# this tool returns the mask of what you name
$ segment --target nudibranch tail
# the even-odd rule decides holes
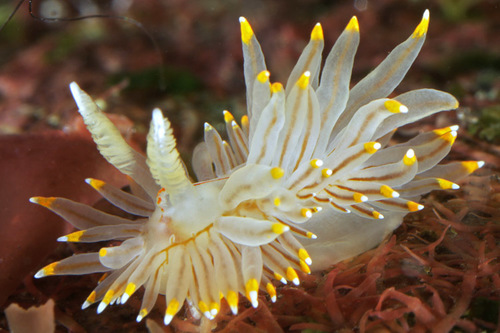
[[[204,140],[193,151],[193,169],[198,181],[193,183],[179,155],[170,123],[158,108],[154,110],[147,140],[147,157],[131,148],[120,135],[117,129],[86,93],[73,82],[70,88],[85,123],[102,155],[135,183],[130,193],[90,177],[85,181],[110,202],[135,218],[126,218],[105,213],[89,206],[61,198],[33,197],[31,201],[49,209],[80,229],[57,240],[68,242],[122,241],[119,245],[102,247],[98,252],[79,254],[48,265],[35,274],[36,278],[66,274],[105,273],[99,283],[82,305],[82,310],[97,302],[97,312],[101,314],[109,305],[126,303],[142,286],[145,291],[136,321],[141,321],[153,308],[159,294],[165,295],[164,324],[168,325],[185,304],[209,319],[215,318],[221,310],[224,298],[233,314],[237,314],[241,293],[254,308],[259,305],[259,291],[266,291],[272,303],[277,300],[276,281],[298,285],[302,275],[356,255],[377,245],[400,224],[404,215],[425,208],[417,202],[418,196],[435,189],[453,190],[459,188],[457,181],[483,166],[485,162],[467,161],[438,165],[450,150],[457,136],[458,126],[451,126],[419,134],[407,142],[390,146],[390,139],[397,128],[438,112],[457,108],[458,102],[451,94],[431,89],[419,89],[388,98],[401,81],[418,54],[426,37],[430,14],[426,10],[421,22],[408,39],[396,47],[378,67],[349,90],[354,57],[360,40],[360,30],[356,16],[350,20],[321,67],[324,38],[321,24],[316,24],[306,45],[285,86],[271,80],[271,73],[267,70],[263,53],[252,28],[245,18],[240,18],[248,112],[239,124],[228,110],[223,111],[227,140],[208,122],[204,127]]]

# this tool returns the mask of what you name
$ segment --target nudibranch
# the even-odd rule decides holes
[[[260,46],[247,19],[240,17],[248,113],[238,123],[228,111],[223,112],[227,135],[227,141],[209,124],[205,122],[204,141],[195,148],[192,163],[198,181],[193,182],[179,156],[170,123],[158,108],[154,110],[147,140],[147,157],[131,148],[106,116],[76,83],[71,83],[70,88],[85,123],[102,155],[119,170],[130,177],[134,185],[131,194],[97,179],[87,179],[87,183],[113,204],[138,218],[130,219],[105,213],[89,206],[62,198],[33,197],[31,201],[50,209],[80,230],[59,238],[66,242],[122,241],[120,245],[100,248],[99,252],[78,254],[46,266],[35,274],[36,278],[55,275],[105,273],[100,283],[85,301],[82,309],[98,302],[98,314],[111,304],[123,304],[143,285],[145,289],[137,321],[141,320],[151,311],[159,294],[166,295],[164,323],[168,324],[185,303],[211,320],[218,314],[223,297],[233,313],[237,314],[239,293],[247,297],[253,307],[257,307],[259,290],[267,292],[272,302],[276,300],[275,280],[298,285],[300,272],[309,273],[372,248],[400,224],[404,215],[424,208],[417,201],[419,196],[435,189],[457,189],[456,181],[482,166],[484,162],[468,161],[437,165],[449,152],[457,134],[457,125],[422,133],[405,143],[389,145],[389,140],[397,128],[435,113],[456,108],[459,102],[450,94],[432,89],[413,90],[395,97],[388,97],[403,78],[424,43],[429,21],[429,12],[425,11],[423,18],[409,38],[394,49],[381,64],[350,90],[350,79],[354,56],[359,42],[359,28],[356,16],[351,19],[330,52],[321,70],[321,56],[324,44],[323,31],[319,23],[314,26],[310,39],[285,85],[271,81]]]

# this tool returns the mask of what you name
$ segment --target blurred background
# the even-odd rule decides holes
[[[177,136],[182,149],[191,147],[192,135],[200,136],[203,121],[222,122],[221,112],[224,108],[241,115],[244,110],[244,86],[238,16],[245,16],[252,25],[264,51],[272,81],[285,81],[298,56],[308,40],[310,31],[317,21],[323,25],[327,50],[331,47],[351,17],[356,14],[360,23],[361,37],[353,74],[353,84],[375,67],[390,50],[409,36],[427,7],[431,11],[430,27],[426,43],[414,65],[396,93],[419,87],[433,87],[452,92],[461,102],[466,117],[475,118],[486,112],[492,117],[498,116],[498,101],[500,62],[500,2],[496,0],[352,0],[338,1],[316,0],[264,1],[217,0],[199,1],[172,0],[164,1],[104,0],[33,0],[33,15],[42,18],[58,18],[66,20],[89,15],[109,15],[109,17],[60,22],[35,19],[30,15],[27,1],[0,33],[0,133],[19,133],[63,128],[77,115],[67,85],[73,80],[96,98],[100,98],[106,111],[125,115],[136,125],[135,131],[145,131],[153,107],[160,107],[184,134]],[[5,0],[0,7],[0,22],[4,22],[17,3]],[[486,129],[482,134],[484,138],[498,139],[499,132]]]

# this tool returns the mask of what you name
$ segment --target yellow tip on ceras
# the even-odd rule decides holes
[[[243,17],[241,17],[239,18],[241,33],[241,38],[243,43],[248,44],[253,36],[255,34],[254,33],[250,25],[247,20]]]
[[[223,114],[225,123],[232,123],[233,120],[234,122],[234,118],[233,116],[229,111],[225,110],[224,109]]]
[[[394,190],[388,186],[386,185],[382,185],[380,188],[380,193],[384,196],[388,198],[397,198],[400,196],[399,193]]]
[[[364,144],[364,148],[366,152],[370,154],[374,154],[376,152],[381,148],[381,144],[378,142],[368,142]]]
[[[244,128],[248,128],[249,124],[249,119],[247,115],[243,115],[241,118],[241,123]]]
[[[361,193],[357,192],[353,194],[353,198],[355,202],[359,203],[368,201],[368,198],[364,195]]]
[[[270,283],[267,283],[266,286],[266,290],[268,293],[270,297],[272,302],[275,303],[277,299],[277,295],[275,287]]]
[[[310,275],[311,271],[308,265],[303,260],[299,260],[300,269],[305,273]]]
[[[316,41],[320,41],[324,40],[323,31],[322,27],[320,23],[317,23],[313,29],[311,33],[311,40]]]
[[[96,297],[97,293],[94,291],[92,291],[91,294],[90,294],[82,305],[81,309],[83,310],[85,309],[96,301]]]
[[[302,248],[298,250],[298,257],[302,260],[308,265],[311,265],[312,263],[312,261],[306,249]]]
[[[169,303],[165,312],[164,320],[164,324],[167,325],[169,325],[175,315],[178,311],[180,307],[180,303],[178,302],[176,298],[172,298],[172,299]]]
[[[220,304],[217,302],[214,301],[210,303],[210,313],[212,316],[212,318],[216,318],[215,317],[218,313],[220,309]]]
[[[300,212],[303,217],[310,218],[312,217],[312,210],[308,208],[302,208],[300,211]]]
[[[425,35],[428,29],[429,22],[429,18],[430,14],[428,9],[426,9],[424,13],[421,21],[417,27],[416,28],[412,36],[412,38],[420,38]]]
[[[313,233],[308,231],[306,235],[307,238],[312,239],[317,239],[317,235],[316,235]]]
[[[237,130],[241,128],[240,127],[236,122],[236,121],[233,120],[231,123],[231,126],[233,130]]]
[[[451,145],[453,145],[455,141],[457,136],[457,132],[453,131],[442,136],[441,138],[448,142]]]
[[[146,315],[147,317],[148,311],[146,308],[142,308],[144,309],[141,309],[136,319],[137,322],[143,321],[142,320]]]
[[[246,296],[251,303],[253,308],[257,308],[258,306],[258,293],[259,285],[258,281],[254,278],[250,278],[245,285],[246,295]]]
[[[321,167],[322,165],[323,167],[324,162],[322,160],[318,159],[314,159],[310,161],[310,165],[312,168],[316,168],[316,169]]]
[[[236,315],[238,312],[238,293],[232,290],[229,290],[227,293],[226,299],[229,306],[233,314]]]
[[[312,208],[311,209],[313,213],[316,213],[322,211],[323,208],[319,206],[317,206]]]
[[[199,301],[198,304],[199,309],[205,316],[206,317],[211,320],[213,317],[211,314],[209,306],[203,301]]]
[[[409,149],[405,155],[403,159],[403,163],[408,166],[410,166],[414,164],[417,160],[415,153],[413,149]]]
[[[83,231],[77,231],[67,235],[59,237],[57,240],[57,241],[62,242],[78,242],[81,238],[85,231],[81,230]]]
[[[205,122],[204,125],[204,129],[206,132],[214,130],[213,129],[213,127],[207,122]]]
[[[289,226],[283,224],[278,222],[272,224],[272,230],[274,233],[279,235],[290,230]]]
[[[274,94],[278,92],[283,91],[283,86],[282,84],[278,82],[273,82],[275,83],[271,84],[271,93]]]
[[[441,136],[452,131],[458,131],[459,127],[458,125],[454,125],[447,127],[438,129],[434,129],[433,132],[435,134],[438,136]]]
[[[107,249],[105,248],[101,248],[99,251],[99,256],[102,257],[106,256],[107,254]]]
[[[55,197],[33,197],[29,199],[30,202],[38,204],[47,208],[50,208],[56,199]]]
[[[462,166],[466,169],[468,173],[472,173],[478,169],[484,166],[485,162],[483,161],[465,161],[461,162]]]
[[[36,278],[40,278],[48,276],[56,274],[55,273],[55,267],[57,266],[58,262],[54,262],[46,266],[37,272],[34,277]]]
[[[441,189],[448,190],[446,189],[451,189],[455,190],[460,188],[461,187],[457,184],[447,180],[440,178],[436,178],[437,181]]]
[[[380,212],[376,211],[372,211],[372,216],[376,219],[384,219],[384,217]]]
[[[131,295],[135,292],[137,287],[135,283],[130,282],[126,287],[125,291],[121,298],[121,304],[125,304]]]
[[[85,182],[91,186],[95,189],[98,190],[105,186],[106,183],[103,181],[91,178],[87,178],[86,180],[85,178]]]
[[[109,304],[112,300],[115,294],[115,292],[113,289],[109,289],[104,296],[103,300],[100,303],[97,309],[97,313],[100,314]]]
[[[443,128],[439,128],[432,131],[435,134],[439,136],[441,140],[447,141],[450,145],[450,146],[454,144],[457,137],[457,132],[459,128],[458,125],[455,125],[447,127]]]
[[[279,281],[283,284],[286,285],[287,283],[286,279],[283,276],[276,272],[272,273],[274,274],[274,278]]]
[[[293,268],[289,266],[286,271],[286,276],[289,281],[293,281],[291,282],[295,285],[299,285],[300,283],[300,281],[296,272]]]
[[[272,177],[275,179],[279,179],[283,177],[284,175],[284,169],[283,169],[279,167],[273,167],[270,172]]]
[[[345,30],[350,31],[354,31],[359,32],[359,26],[358,21],[356,16],[353,16],[346,27]]]
[[[406,113],[408,112],[408,108],[406,106],[399,102],[395,100],[386,100],[388,101],[384,102],[384,107],[389,111],[392,113]]]
[[[423,209],[425,207],[422,205],[412,201],[409,201],[406,203],[409,211],[412,212],[418,211]]]
[[[265,70],[263,71],[261,71],[257,76],[257,80],[261,83],[263,84],[269,81],[270,73],[269,71]]]
[[[311,74],[310,71],[305,71],[298,80],[297,83],[298,87],[303,90],[307,89],[308,85],[309,85],[310,79]]]
[[[321,171],[323,177],[326,178],[330,177],[332,175],[333,171],[333,170],[326,168],[322,169],[322,173]]]

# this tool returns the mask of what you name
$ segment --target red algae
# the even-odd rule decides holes
[[[317,274],[311,288],[307,288],[307,296],[287,292],[288,286],[282,289],[283,296],[272,307],[278,322],[290,331],[309,329],[321,331],[392,332],[446,332],[458,329],[469,332],[498,330],[498,304],[500,297],[500,250],[497,246],[500,234],[500,213],[497,200],[500,187],[493,176],[470,177],[460,193],[433,193],[423,200],[428,208],[419,213],[408,216],[405,222],[388,241],[377,248],[349,261],[339,263],[323,276]],[[473,307],[483,300],[488,300],[493,307],[489,310],[494,316],[479,313]],[[485,196],[469,195],[477,192],[479,186],[489,189],[488,201],[481,201]],[[294,316],[294,310],[300,306],[299,314]]]

